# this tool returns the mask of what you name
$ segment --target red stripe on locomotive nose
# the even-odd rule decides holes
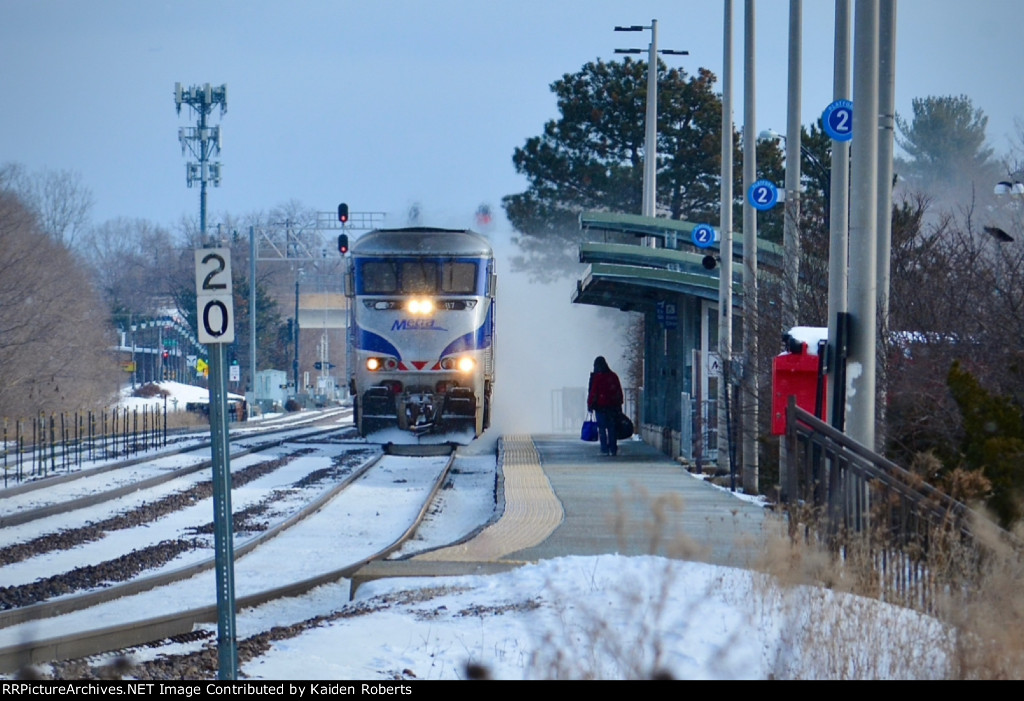
[[[410,361],[412,364],[417,370],[421,370],[426,366],[428,361]]]

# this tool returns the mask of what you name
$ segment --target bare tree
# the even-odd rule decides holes
[[[169,274],[177,263],[177,247],[170,232],[146,220],[117,218],[90,229],[81,239],[78,249],[90,267],[97,287],[114,316],[138,319],[156,314],[159,309],[166,306],[170,296]]]
[[[74,248],[79,238],[88,228],[90,215],[94,200],[91,190],[84,185],[79,174],[68,170],[43,170],[31,175],[21,164],[6,164],[0,168],[0,189],[10,190],[16,193],[24,204],[33,212],[41,229],[56,242],[69,249]]]
[[[27,416],[41,411],[74,410],[107,403],[113,396],[118,381],[115,358],[111,350],[114,340],[110,333],[105,312],[93,292],[87,276],[68,250],[44,233],[32,211],[11,191],[0,191],[0,410],[6,416]]]

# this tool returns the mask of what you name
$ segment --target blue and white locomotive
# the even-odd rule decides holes
[[[346,294],[349,299],[348,369],[357,429],[363,436],[394,427],[411,435],[440,434],[457,442],[477,437],[489,426],[494,372],[495,265],[492,248],[485,238],[471,231],[419,227],[370,231],[353,243],[346,273]]]

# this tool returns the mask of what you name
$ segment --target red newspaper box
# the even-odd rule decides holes
[[[786,431],[786,414],[789,396],[795,396],[797,406],[810,413],[815,414],[818,389],[819,367],[819,355],[807,353],[807,344],[804,342],[801,353],[782,353],[774,358],[772,375],[773,387],[772,416],[772,435],[783,435]],[[818,415],[826,415],[824,393],[821,410]]]

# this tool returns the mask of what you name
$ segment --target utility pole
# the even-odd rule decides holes
[[[250,407],[255,406],[256,402],[257,343],[256,329],[258,315],[257,302],[256,271],[256,247],[255,228],[250,224],[249,233],[250,255],[250,370],[250,393],[247,393],[247,399],[250,403]]]
[[[734,157],[733,140],[732,98],[733,0],[724,0],[723,40],[721,160],[719,247],[720,260],[718,348],[723,367],[722,375],[719,381],[718,404],[718,468],[728,470],[731,477],[731,488],[735,491],[735,474],[731,451],[732,444],[729,396],[732,386],[733,369],[732,360],[732,326],[733,322],[732,297],[733,229],[733,161]]]
[[[879,77],[878,65],[879,33],[879,0],[857,0],[854,16],[853,135],[852,147],[849,288],[850,328],[850,351],[847,363],[848,393],[847,435],[871,451],[875,449],[876,357],[878,291],[877,286],[877,212]]]
[[[789,13],[788,99],[787,116],[785,186],[786,196],[784,206],[784,266],[785,270],[783,316],[783,332],[786,333],[799,322],[799,303],[798,299],[800,258],[800,223],[801,153],[802,131],[801,122],[802,0],[790,0]]]
[[[757,359],[758,351],[756,319],[758,312],[757,257],[757,228],[756,213],[749,196],[745,196],[743,207],[743,277],[744,303],[743,326],[745,357],[743,380],[743,490],[749,494],[758,494],[758,392]],[[744,193],[748,193],[756,178],[755,51],[755,0],[745,0],[744,19],[744,82],[743,171]]]
[[[896,0],[880,0],[879,31],[879,113],[877,197],[877,276],[879,329],[885,344],[889,329],[889,296],[890,292],[893,158],[895,119],[895,64]],[[879,390],[878,414],[881,435],[877,437],[878,444],[885,445],[885,412],[887,388],[884,383],[885,373],[883,373],[883,382]]]
[[[843,351],[846,344],[845,321],[841,329],[840,318],[845,320],[848,307],[847,292],[848,255],[850,141],[832,141],[832,167],[830,179],[828,310],[829,368],[834,380],[828,403],[831,408],[831,426],[843,432],[845,421],[845,358]],[[851,24],[850,0],[835,0],[834,74],[833,100],[851,100],[850,62]]]

